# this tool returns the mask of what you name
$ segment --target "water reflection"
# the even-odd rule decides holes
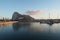
[[[15,38],[22,38],[22,39],[24,38],[27,39],[27,38],[32,38],[35,39],[36,38],[36,39],[44,39],[45,40],[45,39],[48,39],[48,40],[51,39],[52,40],[53,39],[54,40],[54,39],[60,39],[59,37],[60,37],[60,23],[59,24],[48,25],[48,24],[40,24],[39,22],[18,22],[18,23],[11,24],[7,26],[7,25],[5,25],[0,27],[0,35],[3,35],[4,38],[4,35],[3,34],[5,34],[7,39],[8,38],[8,35],[10,35],[10,37],[9,38],[12,37],[13,38],[14,37],[14,40]],[[9,34],[7,35],[7,34]],[[14,36],[15,36],[15,37]]]
[[[55,24],[51,25],[45,24],[40,24],[39,22],[37,23],[25,22],[27,23],[22,22],[24,23],[17,22],[19,23],[14,23],[13,26],[13,30],[16,31],[20,31],[18,30],[23,29],[23,31],[26,30],[27,32],[27,30],[31,32],[45,32],[43,33],[47,32],[52,33],[58,31],[56,30],[60,31],[57,29],[60,29],[59,25],[60,27],[60,24]]]
[[[2,26],[6,26],[11,25],[7,23],[5,24],[0,24],[0,28]]]
[[[16,31],[20,31],[18,30],[23,29],[23,31],[27,30],[26,31],[28,30],[30,32],[46,32],[50,30],[48,29],[50,29],[48,24],[40,24],[38,21],[37,23],[35,22],[36,23],[31,22],[33,23],[29,22],[24,23],[23,21],[23,23],[17,22],[19,23],[14,23],[13,26],[13,30]]]
[[[47,24],[51,26],[54,24]]]
[[[55,24],[51,25],[45,24],[41,24],[38,22],[34,22],[30,23],[32,22],[28,23],[29,22],[25,23],[19,23],[21,22],[13,24],[13,27],[14,31],[19,31],[19,33],[21,33],[22,37],[23,35],[22,39],[24,37],[25,38],[33,38],[34,36],[34,39],[37,38],[46,40],[45,39],[49,39],[47,40],[52,39],[53,39],[53,40],[57,38],[58,40],[57,36],[58,38],[60,35],[60,30],[59,32],[60,28],[60,24]],[[22,29],[22,30],[21,31],[21,29]],[[49,38],[47,38],[47,37],[48,37]],[[19,34],[19,35],[20,35],[20,34]]]
[[[18,23],[13,23],[11,27],[9,24],[4,24],[2,26],[0,26],[0,29],[2,29],[3,30],[4,27],[5,29],[12,29],[12,31],[20,31],[23,30],[23,31],[29,31],[29,32],[44,32],[45,33],[46,32],[47,33],[47,32],[50,32],[50,33],[58,33],[59,32],[60,33],[59,30],[60,30],[60,24],[53,24],[53,25],[48,25],[48,24],[40,24],[39,22],[18,22]],[[10,27],[10,28],[9,28]],[[1,30],[0,30],[1,31]]]
[[[19,23],[14,23],[13,26],[13,30],[16,31],[17,31],[23,27],[24,28],[28,27],[26,28],[30,27],[31,23],[30,25],[30,22],[17,22]]]

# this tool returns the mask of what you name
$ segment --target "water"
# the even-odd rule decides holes
[[[9,40],[9,39],[12,40],[19,40],[17,39],[26,40],[60,40],[60,23],[58,24],[49,25],[47,24],[41,24],[38,22],[27,22],[23,23],[17,23],[6,25],[4,25],[0,26],[0,39],[2,40],[6,40],[4,39]]]

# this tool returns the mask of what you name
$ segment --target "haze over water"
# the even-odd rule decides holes
[[[18,40],[16,39],[26,40],[24,39],[28,40],[26,39],[30,40],[28,39],[35,40],[60,40],[59,36],[60,38],[60,23],[58,24],[49,25],[47,24],[41,24],[38,22],[26,22],[24,23],[15,23],[13,24],[0,26],[0,39],[4,40],[2,39],[6,40],[9,39],[13,40],[12,39]]]

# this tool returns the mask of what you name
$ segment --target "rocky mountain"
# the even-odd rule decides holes
[[[12,20],[23,21],[28,21],[26,22],[33,21],[35,19],[28,15],[22,15],[17,12],[14,12],[12,18]]]

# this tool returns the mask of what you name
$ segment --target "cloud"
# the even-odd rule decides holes
[[[43,13],[43,10],[28,10],[26,13],[26,14],[31,15],[37,15]]]

